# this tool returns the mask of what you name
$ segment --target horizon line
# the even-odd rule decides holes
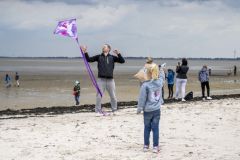
[[[35,57],[27,56],[0,56],[0,58],[23,58],[32,59],[36,58],[37,60],[37,58],[42,59],[76,59],[78,58],[82,59],[82,57],[76,56],[76,57],[60,56],[33,56]],[[229,58],[225,57],[185,57],[183,58],[192,59],[196,59],[213,60],[221,59],[232,60],[240,60],[240,57],[233,58],[227,57]],[[154,59],[181,59],[184,57],[151,57]],[[141,56],[137,57],[133,56],[127,56],[123,58],[130,59],[145,59],[148,57],[146,56],[147,57]]]

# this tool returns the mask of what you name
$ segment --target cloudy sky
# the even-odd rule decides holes
[[[111,44],[113,48],[117,48],[126,56],[142,56],[165,57],[232,57],[235,49],[238,57],[240,54],[240,1],[234,0],[0,0],[0,56],[67,56],[72,57],[79,56],[79,51],[76,44],[72,39],[59,36],[53,35],[53,31],[58,21],[71,18],[77,18],[78,35],[81,43],[87,45],[91,55],[101,52],[101,46],[105,43]]]

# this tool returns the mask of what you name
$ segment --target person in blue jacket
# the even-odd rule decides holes
[[[160,70],[160,74],[159,75],[159,70],[157,65],[156,64],[151,66],[147,69],[147,75],[149,78],[145,81],[143,83],[140,90],[140,95],[139,95],[137,112],[138,114],[142,112],[143,110],[144,126],[144,145],[143,150],[144,152],[148,151],[150,143],[149,138],[150,140],[150,133],[152,130],[153,134],[153,152],[158,154],[159,150],[159,124],[161,112],[160,107],[161,109],[162,99],[162,89],[165,77],[164,73],[165,74],[163,69]]]
[[[11,86],[11,78],[7,73],[5,76],[5,80],[6,88],[10,88]]]
[[[172,99],[173,97],[173,89],[174,83],[175,73],[172,69],[168,69],[168,72],[166,78],[168,83],[168,87],[169,93],[168,99]]]
[[[211,100],[212,98],[210,96],[210,92],[209,79],[209,75],[208,70],[206,65],[205,64],[199,72],[198,77],[198,78],[201,84],[202,94],[202,99],[205,100],[207,98],[207,100]],[[205,95],[205,86],[207,90],[207,96],[206,98]]]

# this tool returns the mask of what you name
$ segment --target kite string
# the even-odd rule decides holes
[[[82,50],[79,43],[78,38],[76,38],[76,41],[77,43],[83,58],[86,68],[93,84],[100,95],[102,98],[102,93],[97,83],[93,73],[89,65],[89,64],[86,59],[85,55]]]

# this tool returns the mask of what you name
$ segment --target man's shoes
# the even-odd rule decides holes
[[[100,112],[96,112],[96,116],[95,114],[96,117],[100,117],[104,116],[104,114]]]

